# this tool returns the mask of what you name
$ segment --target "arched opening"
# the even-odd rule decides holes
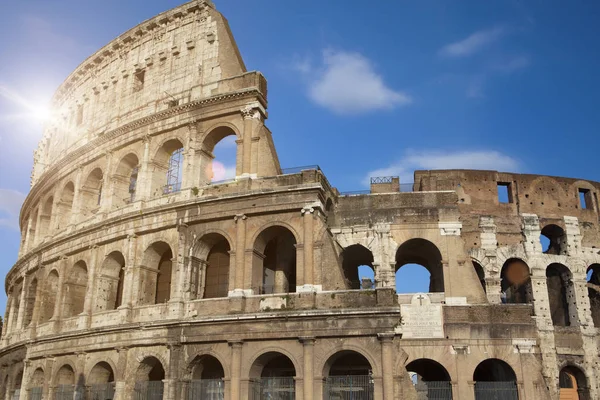
[[[17,400],[20,398],[21,388],[23,377],[23,371],[21,370],[15,377],[14,381],[13,381],[11,390],[10,391],[10,399],[14,399]]]
[[[10,327],[11,332],[17,332],[18,330],[17,324],[18,320],[18,315],[20,307],[22,292],[24,290],[23,285],[23,279],[21,279],[17,282],[16,282],[11,292],[10,291],[10,296],[12,300],[11,304],[15,305],[10,307],[13,308],[14,312],[10,314],[9,318],[6,322]]]
[[[44,372],[42,368],[37,368],[33,373],[29,382],[28,390],[29,392],[29,399],[37,400],[42,398],[43,389],[45,378]]]
[[[56,399],[73,399],[75,392],[75,374],[73,368],[69,365],[63,365],[58,371],[55,378],[56,386]]]
[[[504,361],[497,359],[488,359],[481,362],[476,368],[474,372],[473,379],[475,382],[475,400],[487,400],[497,398],[505,400],[518,400],[518,393],[516,381],[516,376],[512,368]]]
[[[217,182],[234,178],[237,174],[237,137],[234,131],[230,127],[222,126],[214,129],[205,137],[200,154],[202,167],[200,181],[201,185],[205,185],[213,182]]]
[[[255,241],[253,256],[253,289],[260,294],[282,293],[295,292],[296,288],[296,240],[292,232],[288,229],[282,226],[273,226],[262,231]]]
[[[593,322],[595,327],[600,327],[600,264],[593,264],[588,267],[586,276],[587,280],[588,294],[590,305],[590,311],[592,316]]]
[[[324,366],[323,375],[325,379],[323,398],[327,399],[373,400],[374,396],[374,385],[372,367],[367,358],[355,351],[344,350],[337,353],[330,357]]]
[[[70,223],[71,216],[72,212],[74,193],[74,185],[72,182],[68,182],[63,189],[59,200],[57,204],[56,217],[56,230],[60,231],[61,230],[66,228]]]
[[[183,151],[184,149],[182,143],[175,138],[164,143],[155,155],[151,168],[153,168],[152,175],[152,182],[151,189],[154,196],[173,193],[180,191],[183,176],[184,156]]]
[[[38,242],[42,242],[50,233],[51,220],[52,216],[52,210],[54,198],[50,195],[43,204],[40,210],[39,220],[38,235],[37,233]]]
[[[421,238],[416,238],[404,242],[398,249],[396,255],[396,285],[398,293],[437,292],[444,292],[444,282],[441,253],[437,247],[429,241]],[[426,274],[425,269],[429,274],[427,291],[423,286]],[[405,270],[401,273],[401,268]]]
[[[267,399],[290,400],[295,399],[295,382],[294,378],[296,374],[295,368],[293,362],[286,356],[277,352],[268,352],[258,357],[254,362],[250,370],[250,399]]]
[[[96,284],[96,295],[94,301],[95,311],[116,310],[122,303],[124,277],[125,259],[122,253],[115,251],[109,254],[105,259],[102,264]]]
[[[80,314],[84,311],[84,306],[87,287],[87,281],[88,277],[87,266],[84,261],[79,261],[71,268],[65,287],[63,310],[63,317],[67,318],[73,316]]]
[[[347,247],[341,252],[342,266],[346,281],[346,287],[350,289],[374,289],[375,285],[374,278],[373,255],[371,251],[365,247],[359,244],[355,244]]]
[[[428,359],[420,359],[412,361],[405,367],[411,377],[419,398],[442,400],[452,400],[452,388],[449,375],[446,369],[436,361]]]
[[[582,370],[573,366],[566,366],[561,369],[559,376],[559,383],[560,391],[559,400],[589,400],[591,399],[586,377]]]
[[[115,381],[113,369],[107,362],[98,362],[92,369],[87,380],[88,388],[88,394],[87,398],[94,400],[100,400],[104,399],[106,400],[114,398],[115,386]]]
[[[195,358],[191,365],[191,379],[188,391],[188,400],[212,399],[216,400],[224,398],[224,380],[225,376],[223,367],[219,361],[214,357],[209,355],[202,355]]]
[[[564,230],[560,227],[556,225],[551,224],[544,227],[541,231],[540,240],[542,247],[543,253],[555,255],[566,254],[567,243],[566,242],[566,236]]]
[[[29,229],[27,233],[27,238],[28,248],[27,250],[34,248],[34,247],[36,243],[35,241],[37,228],[38,212],[39,212],[38,207],[34,211],[30,218],[28,218]]]
[[[37,291],[38,282],[36,278],[33,278],[26,290],[25,299],[24,311],[23,322],[23,328],[27,327],[31,324],[33,317],[35,302]]]
[[[53,317],[55,308],[56,298],[59,288],[59,276],[57,270],[52,270],[49,274],[44,285],[43,295],[42,296],[40,308],[40,315],[39,319],[40,323],[47,322]]]
[[[222,235],[215,233],[211,233],[204,236],[199,240],[194,249],[194,254],[191,259],[192,287],[192,292],[196,298],[214,298],[227,297],[229,289],[230,247],[228,240]]]
[[[576,300],[574,289],[572,282],[572,274],[566,266],[557,263],[553,263],[546,268],[546,281],[550,308],[550,312],[553,324],[559,326],[572,326],[577,317]]]
[[[138,304],[159,304],[167,302],[170,298],[171,288],[172,262],[173,256],[172,250],[168,244],[164,242],[156,242],[149,246],[144,253],[142,265],[144,267],[140,269],[140,286]]]
[[[487,290],[486,291],[485,273],[483,267],[477,262],[473,260],[472,263],[475,271],[477,275],[479,281],[485,293]]]
[[[501,272],[501,298],[503,303],[514,304],[527,304],[532,302],[533,298],[529,268],[525,262],[519,259],[514,258],[506,261],[503,266]]]
[[[147,357],[143,359],[138,368],[135,375],[135,385],[134,392],[137,399],[146,399],[159,400],[163,398],[165,373],[163,366],[157,358],[153,357]]]
[[[103,181],[103,171],[99,168],[95,168],[88,176],[84,184],[81,188],[79,194],[80,211],[82,219],[88,218],[97,213],[100,208],[102,195]]]
[[[139,170],[139,159],[135,154],[129,153],[121,159],[115,172],[113,175],[113,189],[114,197],[112,202],[113,208],[118,208],[126,204],[128,204],[136,200],[137,181]]]

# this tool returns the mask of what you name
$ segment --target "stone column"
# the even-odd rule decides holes
[[[251,172],[251,156],[252,140],[254,124],[253,122],[254,116],[257,112],[250,104],[241,110],[243,118],[242,151],[242,176],[250,176]]]
[[[230,341],[229,344],[231,347],[231,366],[230,389],[230,395],[229,400],[240,400],[241,398],[240,388],[241,370],[241,357],[243,341]]]
[[[128,395],[126,384],[126,376],[128,349],[127,347],[116,348],[118,354],[118,358],[116,367],[116,371],[114,371],[115,377],[115,389],[114,400],[123,400],[127,399]]]
[[[112,168],[112,164],[113,152],[106,152],[106,165],[103,174],[100,198],[99,211],[100,213],[108,211],[112,206],[111,202],[113,197],[113,180],[109,179],[111,175]]]
[[[195,142],[197,135],[197,126],[195,121],[187,125],[186,134],[186,139],[184,155],[184,164],[182,180],[182,189],[185,189],[199,186],[200,175],[199,170],[195,168],[196,164],[196,159]]]
[[[5,321],[5,326],[1,337],[6,338],[11,330],[12,326],[10,325],[12,325],[11,321],[13,316],[14,310],[14,294],[11,292],[8,296],[7,301],[7,305],[4,319]]]
[[[315,337],[300,337],[299,339],[303,345],[303,357],[304,361],[303,366],[303,388],[304,400],[312,400],[314,393],[314,373],[313,369],[314,359],[314,349]]]
[[[313,268],[314,260],[314,240],[313,236],[314,222],[314,208],[311,206],[305,206],[301,211],[303,218],[303,283],[303,287],[298,291],[315,291]]]
[[[164,400],[176,400],[183,399],[183,393],[178,393],[179,372],[180,370],[179,365],[181,358],[182,347],[180,343],[172,343],[168,344],[169,352],[169,362],[167,378],[165,381],[165,395]]]
[[[35,338],[36,332],[39,316],[42,296],[44,284],[43,278],[46,272],[46,269],[42,267],[37,273],[38,281],[35,296],[31,322],[30,325],[31,328],[30,333],[30,339]]]
[[[85,328],[89,328],[91,324],[91,318],[93,310],[93,306],[95,297],[95,290],[96,288],[95,281],[98,259],[97,254],[99,250],[97,245],[91,245],[90,248],[91,257],[90,258],[90,264],[88,274],[88,279],[84,303],[84,307],[82,315],[85,315],[84,322]]]
[[[136,200],[146,200],[150,197],[152,188],[151,179],[150,162],[151,164],[150,155],[150,148],[151,140],[149,136],[146,136],[143,141],[144,145],[144,150],[143,157],[141,161],[140,168],[138,172],[138,178],[136,184]]]
[[[63,302],[65,281],[65,276],[67,272],[67,266],[68,258],[65,256],[61,256],[60,266],[59,270],[60,272],[58,284],[58,292],[56,296],[54,308],[53,312],[52,321],[60,321],[62,318],[62,306]]]
[[[247,216],[243,214],[237,214],[234,218],[236,225],[235,262],[232,267],[230,263],[230,274],[229,279],[234,281],[234,287],[233,291],[230,291],[229,296],[243,296],[245,292],[244,283],[246,235],[246,226]]]
[[[33,244],[36,245],[37,244],[45,238],[41,236],[41,230],[43,207],[41,204],[38,206],[38,210],[36,224],[36,232],[33,240]],[[44,233],[47,235],[48,232]]]
[[[28,288],[31,279],[30,275],[25,275],[23,278],[22,287],[20,295],[19,308],[16,323],[16,328],[19,329],[25,328],[23,326],[23,321],[26,305],[26,291]]]
[[[175,277],[176,286],[172,292],[172,294],[170,302],[180,302],[189,297],[185,295],[184,291],[189,288],[189,284],[186,284],[186,280],[189,283],[191,276],[186,264],[187,257],[186,256],[188,249],[187,241],[188,231],[188,225],[184,223],[179,223],[177,227],[178,233],[178,244],[176,260],[174,264],[176,276]]]
[[[70,218],[69,225],[72,225],[78,223],[80,219],[80,215],[79,217],[81,207],[80,190],[81,183],[82,169],[78,168],[74,185],[74,190],[73,199],[71,207],[71,214]]]
[[[32,243],[31,232],[32,219],[30,216],[28,219],[26,228],[25,233],[25,239],[23,245],[23,253],[26,253],[28,250],[29,252],[31,241]]]
[[[138,279],[136,279],[136,273],[137,269],[135,265],[137,245],[137,235],[131,233],[127,238],[128,242],[127,249],[127,253],[125,256],[125,262],[123,284],[123,289],[121,305],[117,308],[120,310],[122,322],[126,322],[130,320],[131,309],[137,300],[137,288],[139,284]]]
[[[393,368],[393,341],[395,334],[393,333],[379,333],[378,337],[381,343],[382,370],[383,388],[383,399],[394,399],[394,391]]]

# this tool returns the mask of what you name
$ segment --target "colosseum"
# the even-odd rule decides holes
[[[22,238],[19,258],[6,277],[7,306],[0,347],[0,398],[5,399],[173,400],[178,399],[271,400],[314,399],[341,400],[423,399],[490,400],[600,399],[597,327],[600,323],[600,274],[599,183],[576,179],[474,170],[416,171],[410,188],[395,177],[372,178],[369,192],[340,193],[317,166],[282,170],[267,126],[267,79],[258,72],[247,72],[227,22],[209,0],[195,0],[163,13],[122,34],[83,62],[56,91],[52,102],[56,117],[48,123],[34,158],[31,187],[20,214]],[[235,179],[215,181],[212,168],[215,145],[231,135],[236,141]],[[397,271],[409,264],[419,264],[429,272],[429,290],[422,293],[396,293]],[[373,281],[358,272],[359,268],[373,269]]]

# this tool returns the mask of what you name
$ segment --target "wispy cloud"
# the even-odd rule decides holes
[[[531,57],[528,55],[518,55],[509,58],[505,60],[499,61],[493,64],[491,68],[492,69],[501,73],[512,73],[526,68],[531,65]]]
[[[485,98],[485,87],[488,80],[492,80],[500,75],[509,75],[527,68],[531,65],[531,58],[527,55],[519,55],[495,61],[487,66],[483,72],[471,76],[468,80],[466,91],[466,96],[473,99],[480,98]]]
[[[387,110],[410,104],[413,100],[408,94],[388,87],[381,75],[377,73],[371,61],[359,53],[342,51],[326,50],[322,54],[322,59],[318,65],[314,66],[306,59],[295,62],[293,67],[303,75],[308,83],[308,96],[315,103],[337,114],[349,114],[364,113],[377,110]]]
[[[25,194],[15,190],[7,189],[0,189],[0,228],[5,227],[14,230],[19,230],[19,226],[18,219],[20,208],[25,198]]]
[[[463,39],[443,46],[439,51],[440,55],[448,57],[463,57],[471,55],[480,51],[502,38],[508,32],[506,28],[502,26],[493,27],[493,28],[477,31]]]
[[[447,151],[437,150],[427,151],[408,150],[399,160],[386,167],[373,170],[368,173],[363,183],[368,184],[370,177],[379,176],[399,176],[402,182],[412,182],[414,178],[413,174],[415,170],[450,169],[472,169],[506,171],[518,171],[520,167],[520,163],[515,159],[498,151],[488,150]]]

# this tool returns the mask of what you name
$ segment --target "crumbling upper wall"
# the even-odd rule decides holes
[[[52,101],[52,111],[54,118],[47,124],[43,138],[34,156],[33,184],[47,168],[67,153],[82,146],[102,134],[128,123],[182,104],[210,97],[227,89],[231,91],[243,89],[240,85],[254,82],[232,81],[228,79],[245,74],[246,69],[226,20],[214,7],[210,1],[194,0],[150,19],[131,29],[109,43],[87,59],[72,73],[57,90]],[[228,88],[220,88],[222,82]]]

